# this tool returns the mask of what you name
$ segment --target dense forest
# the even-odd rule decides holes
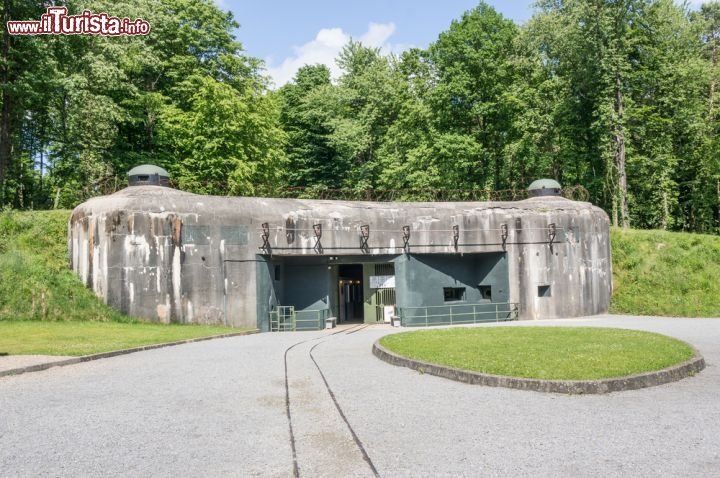
[[[261,61],[245,54],[235,35],[239,23],[210,0],[118,0],[54,1],[76,14],[84,9],[150,21],[152,33],[143,37],[57,36],[9,36],[4,29],[6,20],[38,19],[49,3],[41,0],[1,0],[3,32],[0,41],[0,207],[31,209],[70,207],[91,196],[123,188],[127,169],[145,162],[167,167],[179,189],[209,194],[325,197],[329,192],[399,199],[464,199],[469,192],[521,191],[534,179],[551,176],[564,185],[582,185],[591,201],[604,208],[617,226],[720,233],[720,65],[720,1],[708,2],[695,11],[670,0],[539,0],[533,17],[524,25],[515,24],[484,3],[458,17],[431,45],[392,57],[352,41],[336,59],[344,74],[333,80],[327,67],[311,64],[300,69],[292,82],[273,91]]]

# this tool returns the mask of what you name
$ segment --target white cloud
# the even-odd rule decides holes
[[[291,81],[298,69],[307,64],[325,64],[330,70],[333,78],[338,78],[341,72],[335,61],[343,46],[352,38],[360,41],[366,46],[380,48],[384,55],[392,52],[399,53],[410,46],[398,44],[392,44],[388,41],[395,31],[395,23],[390,23],[370,23],[367,31],[358,37],[353,37],[340,28],[333,28],[321,29],[316,35],[314,39],[302,45],[293,47],[294,54],[286,58],[278,65],[273,65],[273,58],[266,58],[268,72],[274,83],[275,87],[279,87]]]

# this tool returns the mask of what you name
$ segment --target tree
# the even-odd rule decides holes
[[[703,98],[706,106],[701,124],[703,128],[694,171],[690,171],[687,180],[690,187],[684,203],[688,220],[687,227],[692,230],[720,232],[720,156],[718,152],[720,148],[720,114],[718,110],[717,90],[720,79],[720,2],[713,1],[702,5],[692,20],[699,30],[702,47],[701,59],[704,60],[707,73],[706,96]]]
[[[515,80],[513,67],[514,39],[518,34],[518,29],[512,21],[506,19],[482,1],[478,7],[465,13],[459,21],[453,21],[448,31],[441,33],[437,41],[427,50],[437,84],[430,93],[432,108],[437,118],[435,122],[438,130],[445,134],[450,142],[467,145],[457,152],[457,162],[450,166],[457,170],[451,174],[458,174],[466,179],[460,184],[465,187],[477,186],[494,189],[501,189],[510,184],[505,174],[505,147],[516,138],[518,133],[513,127],[513,109],[506,93]],[[460,136],[467,136],[467,140],[461,140]]]
[[[329,69],[323,65],[308,65],[299,69],[293,81],[282,87],[279,92],[281,104],[280,122],[288,137],[285,150],[288,157],[288,166],[285,178],[290,186],[310,187],[332,187],[337,185],[338,178],[344,177],[347,173],[347,166],[341,161],[335,148],[331,145],[329,119],[323,114],[323,110],[315,107],[314,102],[317,94],[334,88],[331,84]]]
[[[208,77],[196,78],[198,87],[186,111],[170,105],[161,112],[159,140],[176,159],[172,170],[181,188],[198,193],[221,195],[228,194],[251,195],[265,188],[271,188],[277,185],[285,160],[282,144],[284,136],[277,124],[277,106],[274,99],[250,90],[239,92],[231,86]]]
[[[209,134],[207,128],[196,131],[175,129],[176,124],[195,125],[198,118],[212,119],[212,112],[202,98],[216,97],[227,103],[227,110],[246,111],[247,115],[238,118],[227,116],[227,129],[217,134],[243,133],[242,142],[232,143],[243,152],[227,159],[232,162],[239,158],[258,168],[249,178],[267,183],[264,173],[273,178],[283,158],[275,152],[285,135],[277,128],[277,103],[269,97],[259,61],[244,55],[232,32],[238,25],[229,13],[221,11],[211,0],[88,0],[61,2],[72,14],[86,9],[131,18],[145,18],[152,26],[151,35],[138,37],[68,36],[10,37],[4,32],[0,39],[2,104],[0,120],[0,183],[6,195],[0,197],[0,204],[9,203],[19,207],[56,206],[70,207],[90,196],[114,191],[123,182],[126,171],[140,163],[157,163],[171,170],[181,169],[176,155],[184,150],[179,147],[184,137],[202,137]],[[3,18],[36,19],[44,12],[45,2],[22,2],[2,0]],[[248,190],[245,177],[236,172],[234,178],[224,178],[224,183],[235,190]],[[275,157],[278,164],[262,167],[269,157]],[[162,125],[163,119],[172,119],[175,123]],[[244,120],[254,121],[251,125],[236,124]],[[179,137],[169,138],[171,131]]]

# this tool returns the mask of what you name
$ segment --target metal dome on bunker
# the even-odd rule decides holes
[[[561,196],[561,185],[557,181],[550,179],[540,179],[535,181],[530,185],[528,189],[529,193],[529,197],[556,196]]]
[[[144,164],[132,168],[128,173],[128,178],[129,186],[139,186],[152,185],[170,187],[169,181],[170,177],[168,172],[162,168],[154,165]]]

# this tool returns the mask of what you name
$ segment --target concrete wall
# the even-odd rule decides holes
[[[274,264],[284,257],[317,257],[312,224],[322,224],[323,257],[364,256],[371,262],[380,255],[403,256],[402,226],[411,227],[410,253],[415,256],[440,254],[464,257],[481,253],[506,254],[509,302],[520,302],[520,318],[587,316],[607,311],[612,287],[608,217],[603,211],[589,204],[555,197],[540,197],[517,202],[477,203],[383,203],[199,196],[159,186],[129,187],[110,196],[94,198],[74,209],[69,226],[69,242],[73,268],[87,285],[112,306],[128,314],[165,322],[212,323],[254,327],[285,291],[273,278]],[[269,222],[271,250],[262,250],[261,223]],[[371,225],[367,249],[360,249],[360,225]],[[538,297],[537,285],[550,285],[552,297]],[[548,226],[556,223],[557,233],[553,246],[549,245]],[[459,225],[460,235],[456,251],[452,235],[452,225]],[[508,235],[504,250],[500,233],[502,224],[507,225]]]

